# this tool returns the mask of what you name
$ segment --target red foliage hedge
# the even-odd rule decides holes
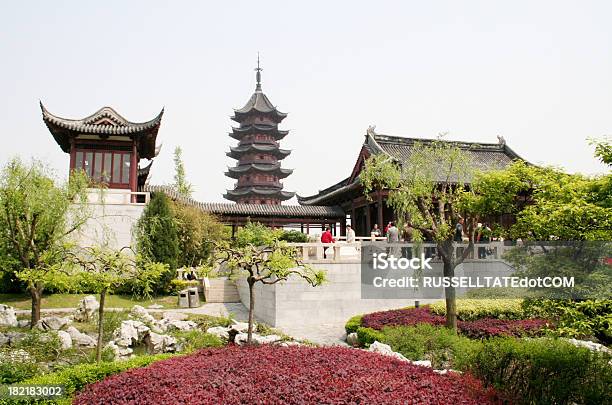
[[[458,321],[457,324],[461,333],[469,337],[476,338],[484,338],[496,336],[534,336],[540,334],[547,324],[547,320],[539,319],[513,320],[503,320],[491,318],[485,318],[473,321]],[[440,315],[433,314],[428,307],[420,307],[377,312],[362,316],[362,326],[380,330],[386,326],[411,326],[422,323],[426,323],[434,325],[444,325],[445,321],[445,317]]]
[[[157,362],[145,368],[133,369],[87,386],[74,400],[74,404],[280,404],[393,404],[397,403],[440,404],[493,404],[496,397],[493,391],[484,389],[478,380],[468,375],[453,374],[439,375],[429,369],[375,353],[355,349],[336,347],[323,348],[264,346],[248,347],[231,346],[224,348],[206,349],[194,354]]]

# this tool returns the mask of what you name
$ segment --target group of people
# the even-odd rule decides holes
[[[389,243],[396,243],[401,241],[408,242],[412,241],[412,235],[413,231],[411,227],[406,223],[401,231],[398,227],[395,222],[391,221],[384,227],[383,233],[376,223],[375,223],[370,233],[372,240],[376,238],[384,236]]]

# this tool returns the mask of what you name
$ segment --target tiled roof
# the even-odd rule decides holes
[[[269,174],[273,174],[277,175],[281,179],[286,177],[290,175],[293,171],[292,169],[281,168],[280,163],[270,164],[257,164],[248,164],[231,167],[228,167],[228,171],[226,173],[227,177],[237,178],[242,175],[247,173],[254,172],[261,172]]]
[[[77,135],[81,134],[104,135],[112,135],[127,136],[139,138],[139,148],[142,158],[152,159],[156,155],[155,141],[164,111],[163,109],[156,117],[149,121],[139,123],[128,121],[111,107],[104,107],[89,116],[82,119],[70,119],[59,117],[50,113],[41,102],[40,105],[42,112],[43,120],[59,145],[65,153],[70,153],[70,134]]]
[[[279,140],[285,137],[289,132],[288,130],[280,130],[277,125],[262,125],[255,124],[251,125],[247,125],[239,127],[233,127],[232,131],[229,135],[234,139],[241,140],[245,135],[250,134],[259,133],[272,135],[274,139]]]
[[[230,152],[226,153],[227,156],[237,159],[241,156],[246,153],[259,153],[257,152],[267,153],[273,155],[279,159],[282,159],[288,156],[292,152],[289,150],[279,148],[275,145],[263,144],[258,144],[254,144],[240,145],[236,147],[230,147]]]
[[[252,196],[273,198],[281,200],[287,200],[293,197],[296,194],[293,192],[287,192],[277,188],[244,187],[232,190],[228,190],[224,196],[224,198],[231,200],[247,196]]]
[[[470,157],[472,166],[476,169],[484,171],[489,170],[503,169],[514,161],[521,158],[503,142],[495,143],[486,143],[451,141],[441,141],[447,142],[467,152]],[[363,146],[370,154],[386,154],[395,160],[401,163],[408,161],[415,143],[428,144],[438,141],[430,139],[410,138],[376,134],[372,132],[367,134]],[[349,177],[325,189],[321,190],[317,194],[309,196],[298,196],[298,202],[305,205],[320,204],[333,197],[359,187],[359,180],[357,176],[351,183]],[[446,181],[446,178],[442,177],[438,181]]]
[[[190,198],[183,197],[171,188],[164,186],[156,186],[146,185],[143,191],[154,192],[162,192],[172,199],[200,209],[205,212],[217,215],[229,215],[261,217],[318,218],[345,218],[345,213],[341,208],[336,206],[311,206],[289,205],[270,205],[222,203],[199,202]]]

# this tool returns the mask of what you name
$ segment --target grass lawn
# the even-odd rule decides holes
[[[105,308],[130,308],[135,305],[140,305],[146,307],[153,304],[159,304],[166,308],[176,308],[178,299],[176,296],[167,296],[157,297],[150,300],[137,300],[130,296],[114,295],[106,296]],[[43,296],[42,303],[42,309],[63,308],[76,308],[80,300],[88,294],[51,294]],[[29,295],[25,294],[0,294],[0,304],[5,304],[13,307],[17,309],[31,309],[31,299]],[[100,297],[96,296],[97,300]]]

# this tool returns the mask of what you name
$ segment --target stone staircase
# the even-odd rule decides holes
[[[209,303],[229,303],[240,302],[238,290],[234,282],[226,278],[209,278],[207,287],[205,285],[205,300]]]

